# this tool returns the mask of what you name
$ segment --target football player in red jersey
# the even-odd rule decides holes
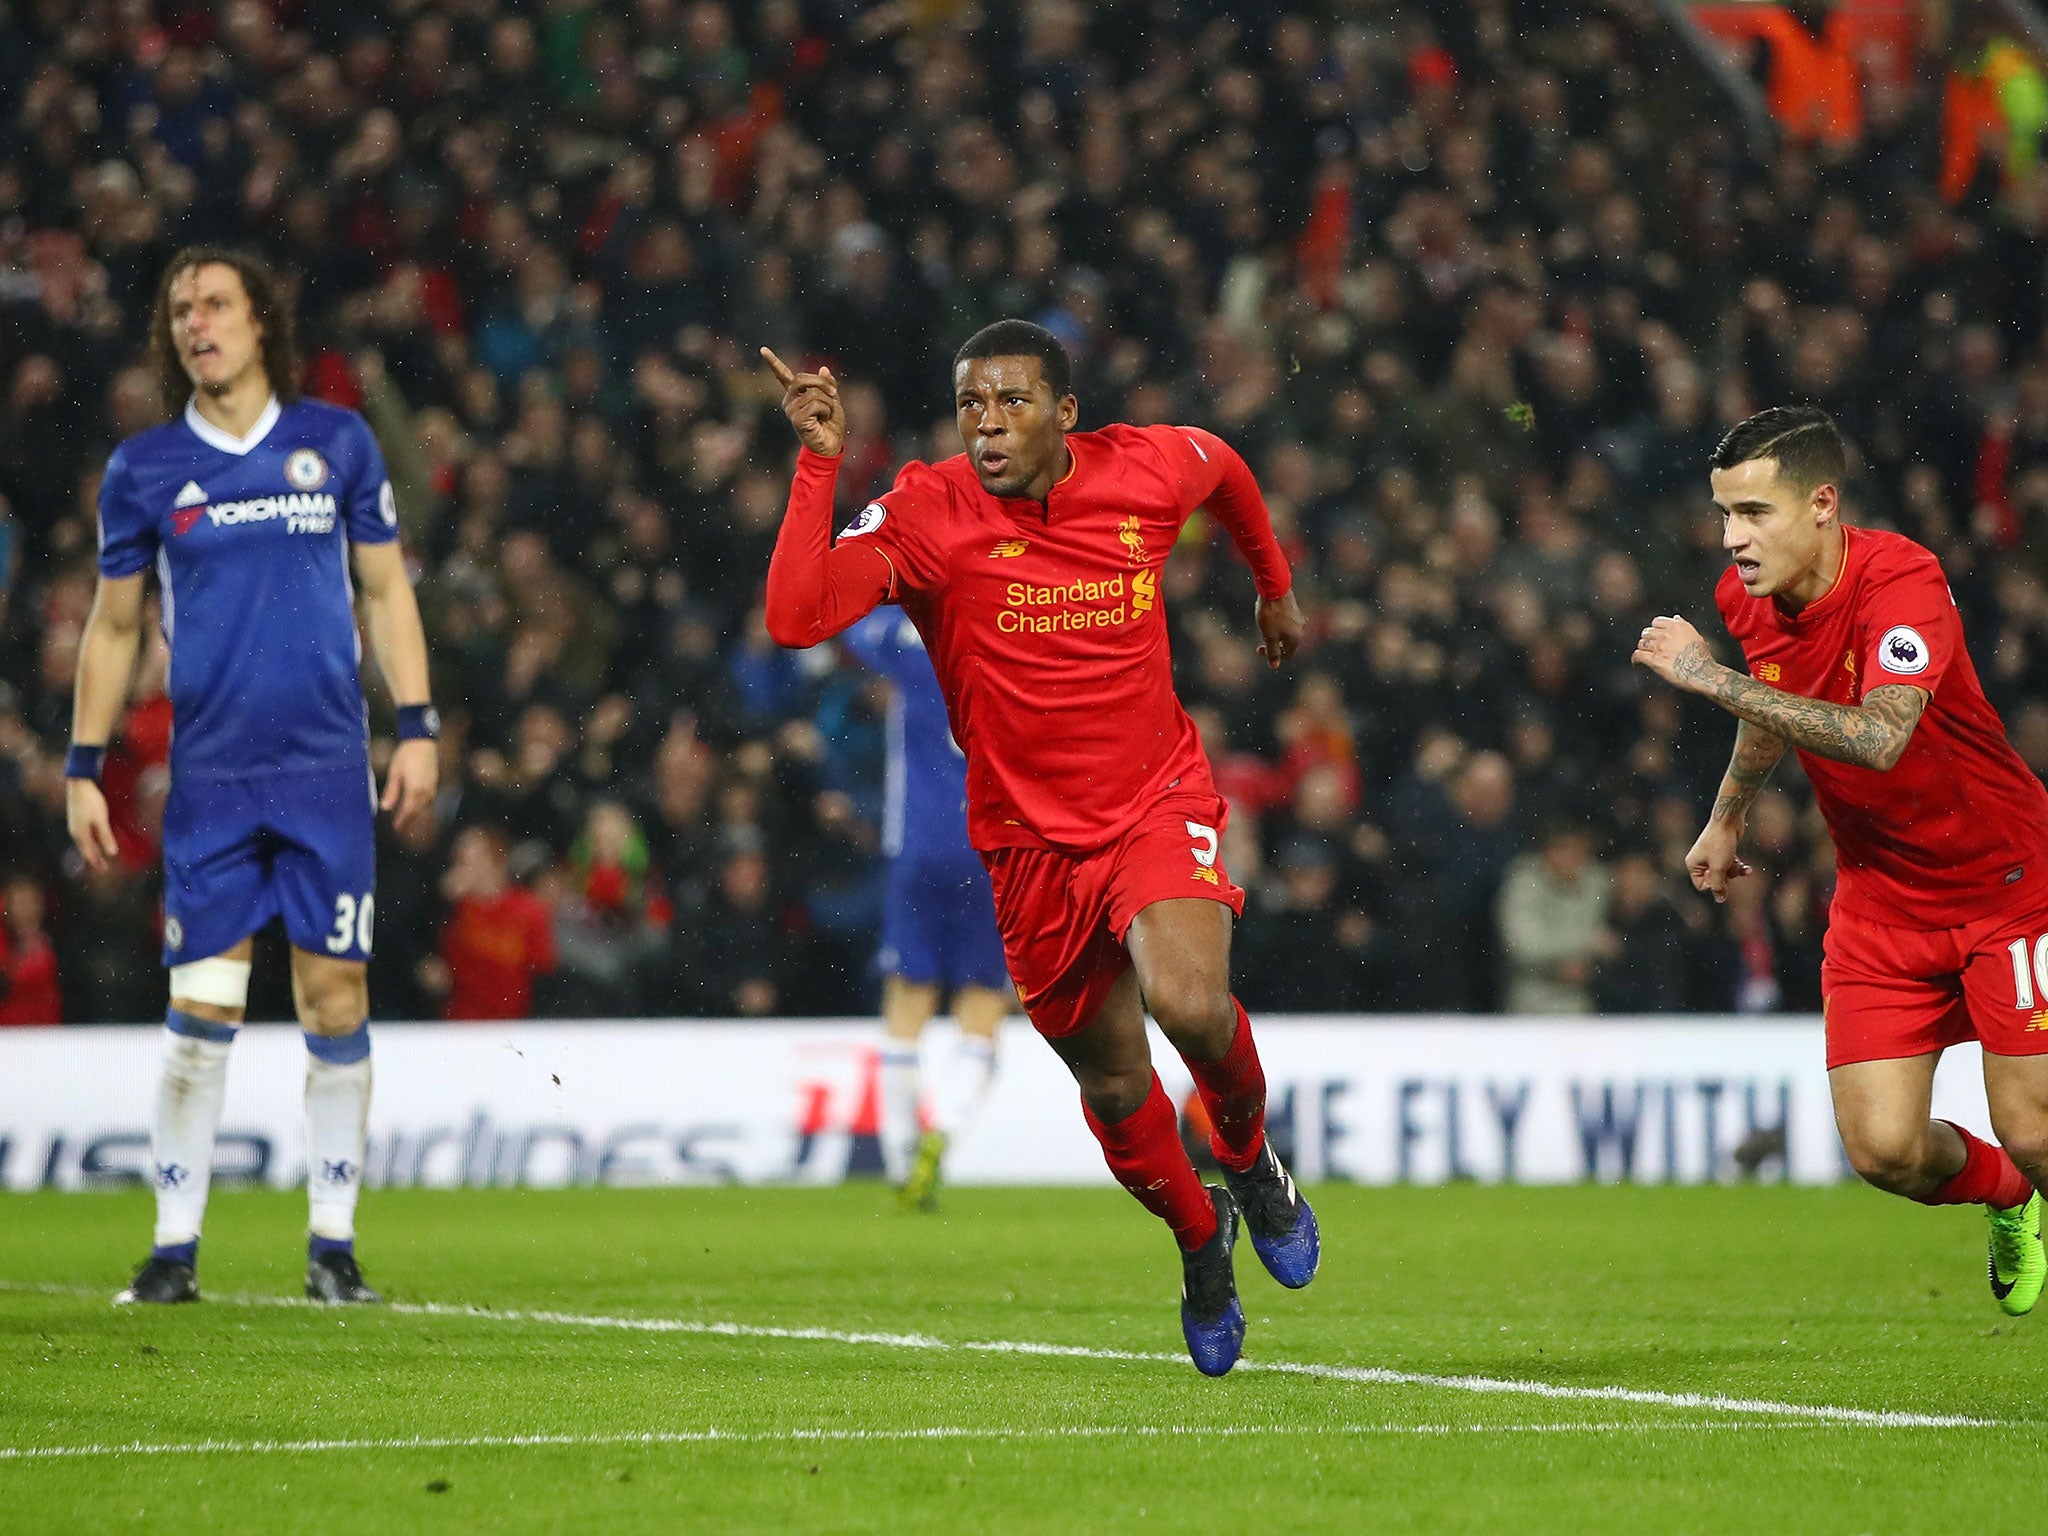
[[[1199,1369],[1220,1376],[1237,1361],[1245,1323],[1230,1259],[1240,1213],[1267,1270],[1291,1288],[1310,1282],[1321,1252],[1315,1219],[1264,1136],[1265,1083],[1248,1020],[1228,988],[1229,934],[1244,901],[1218,856],[1226,813],[1192,723],[1175,696],[1158,576],[1187,517],[1202,505],[1230,532],[1255,574],[1260,651],[1276,667],[1300,646],[1304,626],[1285,560],[1251,471],[1226,443],[1199,428],[1114,426],[1079,433],[1067,354],[1050,331],[1013,319],[983,328],[956,355],[953,382],[964,453],[933,466],[913,462],[834,539],[833,488],[846,427],[837,381],[828,369],[798,374],[764,349],[802,448],[766,586],[767,626],[781,645],[813,646],[884,602],[898,602],[922,634],[967,763],[969,836],[989,869],[1007,960],[1029,1017],[1077,1077],[1086,1120],[1118,1181],[1173,1229],[1183,1255],[1183,1335]],[[1228,1188],[1204,1188],[1179,1143],[1177,1114],[1153,1070],[1144,1024],[1147,1007],[1188,1066],[1215,1130],[1210,1140]]]
[[[1727,882],[1751,872],[1737,852],[1748,807],[1787,748],[1796,749],[1833,836],[1839,870],[1822,965],[1827,1057],[1838,1128],[1852,1165],[1870,1184],[1926,1204],[1981,1203],[1991,1215],[1990,1286],[2005,1312],[2022,1315],[2039,1299],[2045,1275],[2039,1189],[2048,1177],[2048,793],[2010,746],[1964,646],[1961,618],[1934,554],[1899,535],[1841,522],[1845,445],[1832,419],[1816,408],[1772,408],[1735,426],[1712,455],[1711,483],[1732,564],[1717,586],[1717,605],[1747,659],[1750,676],[1716,663],[1696,629],[1678,617],[1658,617],[1642,633],[1633,659],[1670,683],[1708,698],[1739,718],[1734,753],[1708,822],[1687,859],[1694,886],[1723,900]],[[1979,1039],[1996,1146],[1929,1114],[1935,1066],[1946,1045]]]

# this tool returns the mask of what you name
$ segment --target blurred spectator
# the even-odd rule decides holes
[[[422,987],[442,997],[441,1016],[449,1020],[523,1019],[531,1015],[536,982],[555,971],[557,960],[551,913],[539,898],[510,879],[510,837],[496,825],[473,825],[457,834],[440,891],[451,907],[435,958],[423,962]]]
[[[741,827],[729,835],[711,894],[699,910],[676,913],[666,987],[667,1011],[711,1017],[759,1017],[776,1014],[795,987],[798,954],[776,908],[764,843],[756,830]]]
[[[1409,780],[1396,789],[1392,823],[1409,889],[1400,906],[1405,1001],[1413,1009],[1470,1012],[1498,1009],[1498,940],[1494,909],[1501,880],[1522,841],[1514,814],[1515,779],[1507,760],[1496,752],[1477,752],[1461,761],[1462,745],[1439,732],[1424,739]]]
[[[560,965],[544,987],[547,1014],[558,1017],[597,1018],[641,1013],[646,969],[656,955],[673,912],[668,902],[649,893],[649,848],[630,812],[616,801],[599,801],[589,810],[582,833],[571,846],[567,863],[549,878],[559,889],[554,905],[554,932]]]
[[[1590,1012],[1593,1006],[1592,980],[1597,963],[1615,958],[1619,947],[1608,922],[1613,883],[1607,871],[1593,859],[1591,834],[1582,826],[1559,822],[1545,832],[1539,853],[1519,855],[1510,866],[1500,891],[1497,912],[1506,977],[1507,1011],[1519,1014],[1562,1014]]]
[[[1691,950],[1686,924],[1673,900],[1668,877],[1661,874],[1651,854],[1633,850],[1620,857],[1613,866],[1612,900],[1605,920],[1615,942],[1601,956],[1592,981],[1593,1007],[1600,1013],[1647,1014],[1681,1011],[1689,1005]]]
[[[18,872],[0,883],[0,1026],[63,1023],[56,950],[44,929],[45,897],[39,882]]]

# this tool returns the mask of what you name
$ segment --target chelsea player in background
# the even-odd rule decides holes
[[[164,955],[171,994],[151,1139],[158,1215],[151,1254],[117,1302],[197,1300],[196,1260],[231,1042],[245,1014],[253,933],[279,915],[291,943],[293,993],[307,1048],[308,1296],[330,1303],[377,1301],[352,1253],[371,1087],[366,964],[373,938],[375,788],[370,762],[350,559],[376,658],[398,704],[399,738],[380,803],[402,824],[431,815],[438,771],[424,632],[399,550],[396,509],[383,458],[357,413],[297,398],[292,326],[265,268],[241,252],[193,246],[175,256],[160,281],[150,343],[173,420],[124,441],[109,458],[100,493],[99,585],[79,656],[67,789],[69,833],[95,868],[117,855],[98,772],[137,665],[146,571],[158,573],[174,726],[164,827]]]
[[[883,836],[888,869],[880,963],[884,976],[883,1012],[887,1037],[881,1051],[881,1140],[887,1176],[898,1184],[906,1205],[933,1208],[944,1154],[969,1123],[988,1091],[995,1067],[999,1029],[1014,999],[995,916],[989,878],[967,836],[965,758],[951,733],[943,696],[917,627],[898,608],[890,607],[871,613],[839,637],[845,649],[892,683]],[[919,1135],[919,1036],[939,1008],[946,988],[961,1032],[953,1060],[932,1087],[932,1124]]]

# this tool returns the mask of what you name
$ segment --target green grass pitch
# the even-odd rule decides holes
[[[1307,1292],[1282,1293],[1241,1246],[1238,1269],[1251,1323],[1245,1365],[1222,1382],[1201,1379],[1180,1354],[1171,1241],[1118,1190],[952,1190],[935,1218],[899,1214],[884,1190],[833,1189],[370,1193],[363,1212],[364,1267],[396,1305],[331,1312],[299,1305],[301,1197],[235,1191],[215,1197],[197,1307],[116,1310],[107,1304],[148,1237],[145,1194],[0,1196],[0,1532],[861,1532],[1512,1531],[1924,1533],[2013,1530],[2038,1521],[2048,1454],[2048,1317],[2014,1322],[1996,1311],[1983,1280],[1983,1222],[1975,1211],[1923,1211],[1860,1189],[1319,1189],[1325,1268]],[[1063,1345],[1064,1353],[970,1346]]]

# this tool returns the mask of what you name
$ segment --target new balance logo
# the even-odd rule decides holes
[[[173,502],[174,508],[181,508],[204,504],[207,500],[207,494],[196,482],[188,480]]]

